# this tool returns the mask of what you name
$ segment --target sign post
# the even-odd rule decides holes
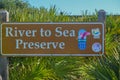
[[[3,46],[0,45],[0,80],[9,80],[9,77],[8,72],[9,74],[8,69],[8,61],[6,56],[1,56],[1,47]],[[0,13],[0,22],[8,22],[9,20],[9,13],[5,10],[1,10]],[[3,44],[1,42],[1,35],[2,37],[1,32],[1,30],[0,31],[0,44]],[[1,29],[1,25],[0,28]]]
[[[100,10],[99,12],[98,10],[98,22],[102,22],[105,23],[106,17],[106,12],[104,10]]]

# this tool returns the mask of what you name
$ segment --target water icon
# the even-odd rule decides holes
[[[100,33],[101,35],[99,28],[94,28],[96,29],[92,29],[92,32],[93,38],[97,39],[100,38]]]

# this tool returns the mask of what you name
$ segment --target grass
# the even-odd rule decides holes
[[[119,63],[120,48],[120,20],[119,22],[120,18],[120,17],[115,17],[111,15],[112,16],[107,17],[106,28],[106,46],[105,51],[106,49],[106,55],[100,58],[94,58],[98,60],[95,63],[94,60],[91,64],[91,67],[86,65],[88,69],[87,72],[88,70],[88,74],[89,74],[95,78],[95,79],[102,80],[118,80],[120,79],[119,75],[120,73],[119,69],[120,61]]]

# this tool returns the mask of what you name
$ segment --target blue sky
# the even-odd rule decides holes
[[[63,11],[67,13],[67,14],[76,15],[80,15],[83,11],[88,10],[88,13],[91,14],[95,12],[95,9],[100,10],[100,9],[104,9],[107,13],[108,14],[120,14],[120,0],[25,0],[28,1],[32,6],[37,7],[38,7],[38,8],[42,6],[43,7],[47,8],[48,10],[50,7],[51,6],[56,5],[56,7],[58,11],[59,13],[59,11]]]

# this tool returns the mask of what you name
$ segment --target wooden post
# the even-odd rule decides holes
[[[106,25],[105,25],[105,21],[106,21],[106,12],[104,10],[100,10],[98,11],[98,22],[101,22],[104,23],[104,32],[105,32],[104,35],[105,35],[106,32]],[[105,38],[104,38],[104,45],[105,45]],[[105,50],[104,50],[104,55],[107,55],[105,54]],[[100,57],[100,60],[101,60],[101,57]],[[103,59],[105,59],[104,57]],[[106,60],[104,60],[105,62]],[[104,36],[105,37],[105,36]]]
[[[8,71],[8,60],[7,60],[7,57],[4,56],[1,56],[1,48],[2,46],[1,46],[1,35],[0,35],[0,80],[8,80],[9,79],[9,76],[8,76],[9,74],[8,73],[10,72]],[[9,21],[9,13],[6,10],[0,10],[0,22],[8,22]],[[0,34],[2,33],[0,32]],[[1,29],[1,28],[0,29]],[[0,30],[1,31],[1,30]]]
[[[102,22],[105,23],[106,17],[106,12],[103,10],[99,10],[98,13],[98,22]]]

